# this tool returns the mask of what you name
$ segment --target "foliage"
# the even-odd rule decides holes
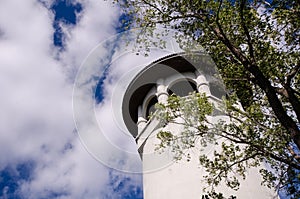
[[[161,140],[161,142],[157,149],[163,149],[172,146],[172,151],[174,155],[175,160],[180,160],[185,157],[188,162],[190,159],[190,154],[185,151],[193,147],[199,142],[203,146],[207,146],[207,142],[213,141],[212,134],[207,133],[208,131],[208,122],[206,116],[212,114],[213,107],[204,94],[197,93],[193,93],[187,98],[182,98],[173,94],[168,98],[167,104],[162,104],[160,103],[156,105],[156,113],[161,113],[152,115],[161,120],[165,123],[173,123],[179,125],[183,127],[181,133],[178,135],[171,134],[173,133],[169,131],[161,131],[156,137]]]
[[[214,60],[225,84],[230,92],[226,105],[225,113],[238,123],[221,123],[210,129],[202,114],[198,115],[196,126],[189,127],[182,132],[183,137],[189,136],[189,140],[184,138],[180,144],[177,137],[167,133],[161,134],[162,146],[169,145],[182,156],[187,148],[193,147],[193,141],[197,136],[201,138],[206,136],[212,142],[210,135],[228,140],[222,144],[222,151],[215,154],[215,159],[211,160],[204,156],[200,158],[200,163],[208,169],[211,175],[207,177],[209,183],[217,185],[221,179],[226,181],[231,171],[237,171],[243,176],[246,168],[256,166],[260,163],[267,162],[271,169],[261,171],[265,184],[277,188],[288,187],[289,195],[295,198],[299,198],[300,140],[300,72],[300,44],[300,1],[284,0],[267,1],[261,0],[218,0],[214,1],[204,0],[148,0],[120,1],[116,0],[126,12],[134,18],[131,25],[139,27],[154,29],[159,24],[167,28],[177,30],[180,34],[176,35],[177,40],[181,40],[183,35],[189,35],[188,39],[181,41],[184,47],[196,42],[201,43]],[[167,107],[161,106],[166,113],[164,119],[174,123],[174,112],[177,117],[182,116],[175,110],[183,108],[190,111],[194,111],[193,107],[188,108],[188,103],[178,103],[182,99],[172,96]],[[238,187],[238,182],[232,179],[226,184],[234,189]],[[244,149],[236,148],[236,142],[244,145]],[[243,109],[236,106],[238,101],[242,104]],[[193,99],[203,99],[202,96],[194,96]],[[148,35],[153,36],[153,31],[149,31]],[[144,38],[138,42],[148,42]],[[186,121],[188,126],[193,124]],[[199,130],[199,123],[203,125]],[[190,134],[194,131],[198,133]]]
[[[190,149],[196,147],[200,150],[205,148],[209,144],[220,144],[221,151],[215,150],[213,158],[209,157],[205,154],[200,155],[199,160],[201,165],[206,168],[209,174],[205,177],[211,190],[207,192],[211,198],[215,194],[222,199],[220,193],[214,193],[214,187],[223,181],[228,186],[235,190],[239,188],[239,181],[237,175],[244,179],[246,178],[246,170],[251,167],[256,167],[267,162],[270,168],[269,170],[265,169],[260,170],[264,180],[262,183],[269,187],[278,187],[284,185],[288,185],[295,195],[295,187],[299,186],[299,177],[293,178],[291,173],[286,173],[286,171],[294,172],[293,168],[300,169],[298,162],[292,160],[291,154],[287,147],[291,138],[280,126],[267,127],[274,124],[269,114],[263,114],[258,105],[252,105],[249,112],[242,111],[236,106],[234,97],[223,100],[227,107],[218,107],[218,112],[230,117],[230,122],[226,122],[224,118],[220,118],[217,122],[213,123],[207,119],[216,109],[204,94],[192,93],[186,97],[179,97],[175,95],[171,95],[166,104],[156,104],[157,114],[152,115],[168,124],[174,124],[183,126],[183,130],[178,134],[168,131],[162,130],[156,137],[162,141],[157,149],[162,150],[171,147],[175,160],[179,161],[184,158],[190,162]],[[290,181],[292,178],[295,183],[293,187]]]

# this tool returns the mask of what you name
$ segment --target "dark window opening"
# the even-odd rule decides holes
[[[201,199],[209,199],[212,198],[208,196],[210,195],[202,195]],[[232,195],[227,199],[237,199],[237,197]],[[213,196],[217,196],[218,198],[218,196],[222,196],[222,194],[221,195],[219,194],[213,193]],[[216,197],[214,197],[214,198],[215,198]],[[222,198],[223,198],[224,197],[222,197]]]
[[[212,95],[220,99],[222,99],[222,97],[226,95],[226,92],[223,85],[219,82],[210,82],[209,85],[210,91]]]
[[[155,108],[155,104],[159,102],[158,101],[155,95],[149,102],[146,109],[146,118],[148,119],[150,115],[154,113],[156,109]]]
[[[183,97],[189,95],[189,93],[194,92],[192,91],[197,91],[197,86],[192,82],[185,79],[178,82],[171,86],[168,90],[169,95],[173,94],[173,93],[177,95],[178,96]]]

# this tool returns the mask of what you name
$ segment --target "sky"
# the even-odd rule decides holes
[[[158,57],[177,52],[174,46],[167,46],[166,52],[152,50],[151,55],[147,57],[141,57],[125,48],[124,40],[125,34],[117,34],[124,31],[121,21],[128,20],[127,15],[122,15],[118,7],[109,0],[0,0],[0,154],[0,199],[143,199],[141,165],[134,140],[126,131],[120,120],[120,100],[128,82],[145,64],[149,64]]]
[[[22,1],[14,0],[0,0],[0,88],[1,92],[0,107],[0,199],[59,199],[80,199],[84,198],[93,199],[135,199],[142,198],[142,177],[138,172],[132,173],[130,169],[124,170],[109,165],[95,157],[78,134],[78,130],[74,121],[73,100],[73,90],[80,67],[85,61],[91,51],[112,36],[123,30],[120,22],[125,16],[120,14],[120,10],[109,1],[97,0],[26,0]],[[131,150],[133,155],[136,148],[133,138],[127,136],[125,150]],[[106,58],[109,63],[117,45],[113,43],[110,48],[104,49],[108,52]],[[98,105],[96,104],[96,114],[100,123],[103,119],[101,111],[97,112]],[[98,100],[103,101],[105,96],[100,89],[97,94]],[[127,164],[126,158],[119,160],[123,166]],[[123,69],[110,74],[121,74]],[[90,95],[88,100],[95,100],[95,96]],[[111,84],[111,79],[101,78]],[[96,79],[98,84],[102,73]],[[140,168],[141,164],[137,162],[136,168]],[[105,106],[98,101],[99,107]],[[123,143],[121,139],[115,141]]]

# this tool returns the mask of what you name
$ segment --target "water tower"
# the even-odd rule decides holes
[[[143,163],[143,186],[145,199],[193,199],[210,198],[203,193],[203,188],[207,186],[203,178],[205,174],[205,170],[200,167],[198,160],[200,153],[204,153],[211,156],[216,146],[207,146],[203,151],[195,150],[189,162],[185,161],[173,162],[172,152],[165,151],[163,154],[155,150],[159,140],[156,136],[162,128],[167,128],[175,134],[181,130],[182,126],[173,124],[165,124],[155,118],[149,119],[149,115],[155,112],[155,105],[157,102],[166,103],[168,96],[173,93],[182,97],[186,96],[191,92],[205,93],[209,100],[216,108],[213,114],[208,118],[211,122],[215,122],[220,119],[226,121],[230,121],[222,112],[217,110],[221,102],[221,98],[225,93],[215,77],[216,73],[214,65],[210,57],[202,53],[193,53],[193,55],[181,54],[176,54],[162,58],[144,67],[131,81],[124,95],[122,105],[122,112],[125,125],[135,139],[138,146],[138,150]],[[225,198],[252,199],[268,199],[277,197],[275,193],[267,188],[261,185],[261,179],[258,169],[248,169],[246,180],[241,182],[239,191],[234,191],[222,184],[215,190],[224,193]]]

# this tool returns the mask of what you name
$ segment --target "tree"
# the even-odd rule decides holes
[[[283,187],[288,189],[290,197],[300,198],[299,184],[300,178],[299,172],[300,168],[300,74],[300,2],[288,0],[284,1],[278,0],[269,1],[259,0],[217,0],[213,1],[201,0],[149,0],[117,1],[126,13],[134,19],[127,24],[145,28],[154,28],[159,24],[167,28],[172,29],[189,36],[190,40],[185,41],[186,45],[196,41],[202,44],[215,62],[227,89],[231,91],[226,102],[226,114],[240,123],[221,124],[217,127],[219,131],[215,131],[214,136],[219,136],[227,139],[232,143],[239,143],[245,146],[242,151],[233,144],[222,143],[222,152],[216,154],[214,160],[209,160],[206,156],[200,157],[200,164],[208,168],[211,175],[206,178],[210,184],[219,184],[216,175],[226,179],[228,172],[237,169],[242,176],[247,167],[256,166],[263,161],[267,162],[272,169],[260,171],[267,186],[275,186],[279,189]],[[179,155],[185,155],[184,151],[194,144],[165,132],[161,132],[159,137],[162,142],[161,147],[168,146],[181,146]],[[182,99],[176,96],[171,96],[167,105],[158,105],[165,115],[168,122],[173,122],[175,109],[182,109]],[[203,125],[196,129],[198,133],[186,131],[181,133],[189,135],[189,140],[196,136],[207,141],[212,141],[208,134],[207,126]],[[200,95],[192,95],[191,98],[200,101],[206,98]],[[238,183],[234,180],[227,183],[233,188],[237,187]],[[203,124],[204,120],[196,123],[186,123],[186,126]],[[236,107],[237,102],[241,102],[243,109]],[[181,35],[176,38],[180,39]]]

